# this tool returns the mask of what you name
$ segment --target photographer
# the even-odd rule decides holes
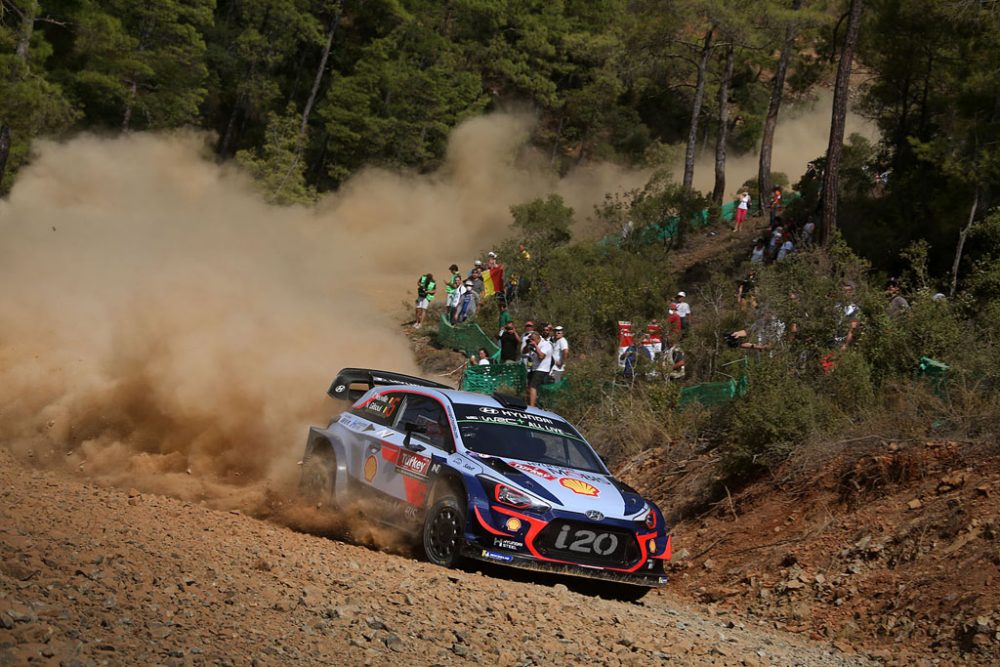
[[[549,381],[549,376],[552,369],[553,351],[552,344],[545,340],[536,332],[531,332],[526,348],[532,361],[532,369],[528,377],[528,406],[537,406],[537,387]]]
[[[422,326],[425,315],[430,303],[434,300],[436,293],[436,283],[432,274],[428,273],[423,275],[418,279],[417,296],[415,307],[415,319],[414,328],[418,329]]]

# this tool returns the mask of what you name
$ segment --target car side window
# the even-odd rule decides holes
[[[394,427],[401,432],[405,432],[406,423],[412,423],[427,429],[424,433],[413,432],[412,437],[429,443],[447,452],[454,452],[455,448],[450,426],[444,410],[440,403],[434,399],[416,394],[408,394],[400,416]]]
[[[383,426],[391,426],[398,416],[399,409],[405,395],[397,392],[373,396],[358,407],[352,408],[351,413]]]

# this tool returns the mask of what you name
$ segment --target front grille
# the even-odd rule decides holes
[[[594,523],[560,520],[555,520],[543,529],[536,538],[534,544],[539,553],[546,557],[580,564],[607,567],[627,568],[635,565],[640,558],[640,550],[634,533],[628,530]]]

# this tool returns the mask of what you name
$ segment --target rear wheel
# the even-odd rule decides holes
[[[335,506],[335,481],[336,457],[332,450],[328,448],[316,449],[303,461],[299,486],[299,493],[306,501],[319,507],[324,506],[331,508]]]
[[[466,522],[464,502],[454,490],[448,489],[438,497],[426,514],[423,531],[423,546],[425,555],[431,563],[450,568],[455,566],[461,558],[461,550]]]

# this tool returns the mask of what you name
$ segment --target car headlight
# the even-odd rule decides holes
[[[490,498],[500,504],[519,509],[528,509],[540,512],[545,512],[549,510],[550,506],[538,498],[492,478],[484,476],[477,476],[490,496]]]
[[[643,512],[637,516],[635,520],[646,527],[646,528],[651,530],[655,528],[657,524],[657,518],[655,510],[647,503]]]

